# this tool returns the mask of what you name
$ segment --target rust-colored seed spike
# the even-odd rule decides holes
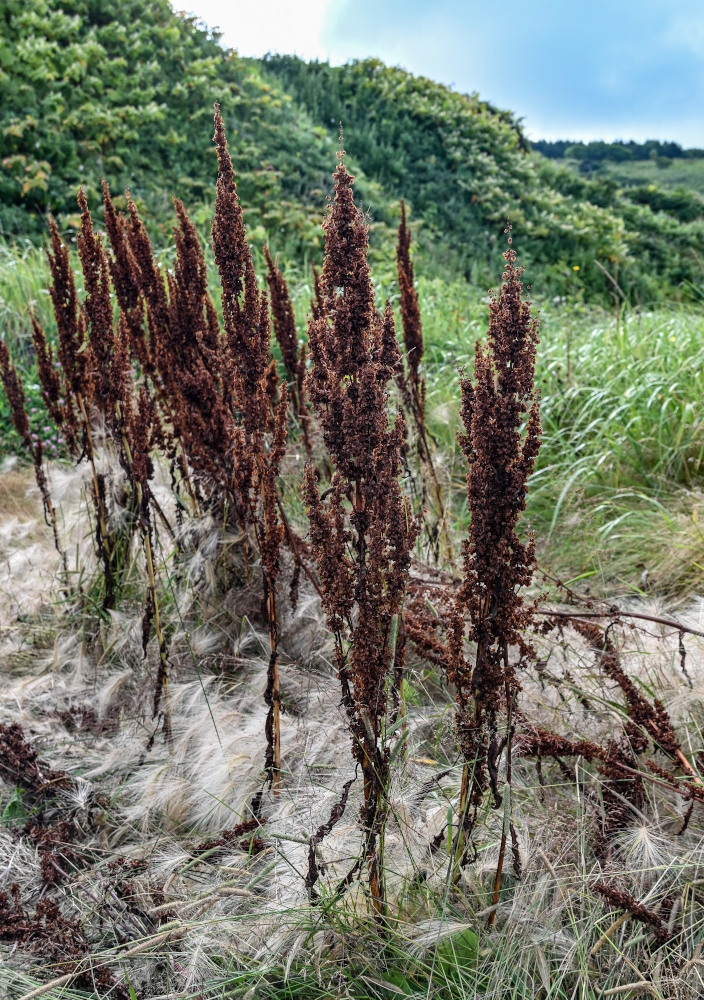
[[[538,323],[531,318],[530,303],[522,299],[521,269],[515,267],[515,251],[508,249],[504,255],[507,263],[500,295],[491,300],[488,346],[476,345],[474,378],[461,378],[461,416],[467,432],[459,438],[468,463],[467,488],[471,520],[464,552],[465,581],[461,591],[459,606],[470,612],[470,638],[478,643],[478,660],[473,672],[460,669],[452,681],[457,683],[462,697],[481,696],[482,711],[493,716],[498,708],[503,679],[501,662],[504,643],[517,643],[526,614],[519,590],[531,582],[535,559],[533,542],[522,543],[516,532],[517,521],[525,507],[528,477],[532,472],[540,441],[539,403],[533,385]],[[524,437],[519,433],[527,412],[529,416]]]
[[[96,379],[95,403],[111,416],[115,398],[119,395],[120,387],[113,384],[113,361],[116,346],[113,324],[113,308],[110,295],[110,269],[102,238],[94,232],[91,215],[82,187],[77,198],[81,212],[81,228],[78,235],[77,242],[84,278],[86,297],[83,307],[88,321],[88,336]]]
[[[144,304],[142,295],[140,270],[129,242],[126,224],[123,215],[118,216],[112,200],[107,182],[102,180],[106,228],[112,252],[110,267],[113,285],[122,316],[126,336],[132,353],[138,360],[143,371],[149,373],[154,369],[145,330]]]
[[[11,360],[6,342],[0,338],[0,380],[4,387],[9,402],[12,420],[16,430],[34,463],[35,478],[42,497],[43,504],[48,523],[52,526],[56,548],[63,561],[64,571],[67,572],[66,560],[59,535],[55,510],[52,503],[47,479],[43,466],[43,450],[40,438],[33,439],[26,409],[26,399],[21,380]]]
[[[71,267],[69,249],[63,242],[54,219],[50,218],[51,249],[47,248],[46,252],[52,278],[49,290],[57,325],[58,341],[58,357],[68,386],[74,394],[82,392],[82,369],[77,355],[83,339],[79,330],[79,315],[78,300],[73,271]]]
[[[296,385],[299,375],[299,362],[298,339],[294,314],[287,283],[280,269],[272,258],[268,246],[264,246],[264,253],[268,270],[266,278],[269,289],[274,330],[275,335],[280,347],[283,361],[288,377]]]
[[[266,426],[270,404],[266,392],[266,374],[269,364],[270,330],[268,300],[265,292],[259,292],[255,271],[250,257],[247,261],[245,276],[245,288],[242,307],[233,327],[228,330],[228,344],[233,370],[233,378],[237,403],[244,413],[245,430],[248,435],[260,434]]]
[[[333,210],[325,225],[326,239],[326,254],[322,277],[325,310],[335,313],[333,333],[337,367],[341,375],[354,375],[369,359],[369,350],[372,346],[366,333],[369,329],[374,313],[374,293],[367,261],[368,241],[368,227],[363,215],[354,204],[352,189],[354,178],[346,171],[342,151],[339,166],[335,176],[335,197]],[[345,288],[344,296],[337,296],[336,288]]]
[[[400,413],[392,426],[388,414],[389,386],[398,362],[391,311],[388,307],[383,318],[376,312],[368,260],[368,227],[352,198],[352,182],[341,157],[335,176],[335,196],[325,223],[326,253],[322,277],[323,308],[312,315],[309,324],[309,344],[312,367],[306,379],[307,391],[320,421],[335,472],[325,500],[321,498],[313,468],[306,469],[305,492],[312,545],[320,573],[322,598],[328,625],[336,637],[336,660],[353,741],[353,752],[364,774],[364,804],[361,817],[365,835],[364,852],[375,914],[382,919],[385,910],[383,866],[379,842],[384,823],[386,792],[390,773],[389,748],[381,736],[387,711],[388,681],[396,671],[402,676],[403,643],[395,641],[402,632],[402,607],[412,548],[418,527],[399,483],[405,424]],[[346,510],[345,496],[351,500],[352,512]]]
[[[127,191],[127,200],[129,219],[126,225],[126,234],[132,259],[135,269],[135,277],[147,307],[149,335],[149,353],[151,366],[158,349],[158,337],[166,321],[166,290],[163,275],[155,261],[151,242],[134,203]]]
[[[224,489],[229,479],[226,466],[232,436],[231,417],[225,399],[225,386],[230,380],[226,375],[227,364],[216,312],[208,294],[205,259],[198,235],[181,202],[174,201],[179,224],[174,230],[176,257],[173,270],[168,276],[169,297],[163,298],[158,282],[155,295],[149,294],[150,341],[156,346],[155,359],[163,398],[168,399],[168,414],[194,471]]]
[[[117,215],[110,193],[108,184],[103,178],[102,185],[106,228],[113,255],[111,263],[111,272],[115,291],[120,307],[124,311],[130,311],[139,305],[139,284],[136,273],[136,266],[127,241],[123,219]]]
[[[611,905],[625,910],[641,923],[652,928],[656,942],[660,945],[671,938],[673,933],[663,921],[660,915],[642,904],[630,893],[602,881],[597,881],[592,886],[592,890],[603,896]]]
[[[322,288],[319,273],[314,264],[312,264],[313,286],[313,297],[311,300],[311,313],[313,318],[317,320],[323,315],[324,309]]]
[[[537,391],[533,388],[538,322],[531,317],[530,302],[522,296],[521,268],[515,266],[516,253],[510,246],[504,254],[506,263],[500,295],[492,297],[487,345],[476,344],[474,377],[461,378],[461,415],[466,431],[459,439],[468,463],[467,492],[471,521],[463,548],[464,578],[457,599],[448,638],[448,677],[457,689],[457,723],[462,752],[467,762],[463,778],[463,829],[458,840],[456,878],[464,849],[464,835],[469,832],[492,769],[491,750],[497,715],[502,707],[508,710],[518,683],[508,657],[509,646],[517,646],[523,657],[531,652],[520,635],[531,617],[520,591],[531,583],[535,560],[533,539],[522,543],[515,529],[526,502],[527,482],[537,455],[541,433]],[[476,644],[476,658],[472,668],[463,653],[465,612],[469,617],[469,639]],[[526,431],[520,433],[528,413]],[[495,799],[500,799],[492,780]]]
[[[249,247],[247,243],[242,211],[236,191],[234,172],[228,149],[222,117],[217,103],[215,109],[215,138],[219,168],[215,209],[212,227],[213,250],[221,281],[223,314],[235,400],[245,415],[245,432],[249,437],[264,430],[269,410],[265,382],[266,371],[268,367],[270,331],[267,298],[259,290]]]
[[[246,269],[251,257],[247,243],[243,215],[236,189],[234,170],[228,149],[223,120],[217,102],[214,115],[215,129],[214,140],[216,144],[219,170],[217,182],[215,211],[211,230],[215,262],[220,276],[223,294],[223,310],[226,328],[231,327],[239,310],[239,301]]]
[[[407,225],[405,203],[401,200],[401,220],[398,231],[397,252],[397,266],[400,296],[403,335],[411,382],[420,401],[423,395],[420,383],[419,369],[424,351],[421,319],[417,293],[414,284],[414,270],[410,255],[411,233]]]
[[[26,399],[23,387],[16,370],[10,358],[9,351],[5,340],[0,339],[0,374],[9,404],[13,425],[28,451],[34,456],[34,450],[28,417],[26,411]]]
[[[52,420],[58,425],[62,425],[64,418],[64,410],[59,401],[62,395],[62,385],[60,376],[55,366],[52,346],[48,343],[44,329],[38,321],[32,308],[29,314],[32,326],[32,338],[36,354],[39,379],[42,390],[42,396]]]
[[[663,753],[681,762],[685,760],[670,717],[662,703],[656,699],[650,704],[623,669],[616,649],[609,635],[608,631],[593,623],[575,620],[572,624],[576,631],[583,636],[597,656],[597,662],[606,675],[620,687],[626,699],[627,712],[632,724],[648,734]]]
[[[301,423],[304,443],[309,459],[311,455],[310,428],[310,416],[307,409],[305,393],[306,359],[305,345],[299,345],[294,313],[287,283],[276,261],[272,259],[269,249],[266,245],[264,250],[268,271],[266,278],[269,288],[274,332],[280,347],[282,358],[291,387],[294,411]]]

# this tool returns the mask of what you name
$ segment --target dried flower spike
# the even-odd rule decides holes
[[[403,642],[397,645],[412,548],[418,527],[399,483],[405,422],[400,412],[392,425],[389,413],[389,383],[399,362],[395,337],[388,337],[389,309],[385,321],[374,308],[374,294],[367,259],[369,228],[353,202],[352,183],[341,156],[335,176],[335,197],[325,223],[326,253],[322,276],[322,308],[309,321],[309,345],[312,367],[305,383],[335,470],[330,490],[321,498],[313,468],[306,469],[305,494],[311,528],[311,540],[320,573],[322,598],[329,628],[335,634],[337,665],[353,743],[353,754],[362,769],[364,781],[363,829],[364,848],[374,912],[381,919],[385,911],[383,863],[379,843],[384,824],[389,773],[389,747],[384,735],[390,677],[397,671],[402,675]]]
[[[515,266],[516,253],[510,246],[504,254],[506,263],[500,295],[491,297],[487,346],[476,343],[474,376],[461,377],[461,415],[466,431],[459,440],[468,463],[467,492],[471,521],[463,549],[464,577],[456,601],[448,642],[448,677],[457,691],[457,722],[460,745],[465,761],[460,810],[462,821],[455,858],[458,865],[465,852],[465,838],[471,828],[489,778],[496,800],[501,800],[493,777],[496,754],[496,721],[500,710],[509,712],[518,684],[509,656],[509,648],[516,645],[524,656],[529,651],[521,635],[531,617],[520,592],[532,581],[535,560],[533,539],[523,543],[517,533],[518,519],[525,508],[528,478],[533,470],[541,435],[538,397],[533,383],[537,342],[537,321],[531,317],[530,301],[522,296],[521,268]],[[469,618],[468,638],[477,645],[474,665],[470,665],[464,656],[465,616]]]

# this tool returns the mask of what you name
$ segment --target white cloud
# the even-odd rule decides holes
[[[704,13],[700,10],[695,11],[683,11],[675,13],[671,18],[666,32],[663,37],[664,42],[673,48],[688,51],[697,57],[704,58]]]
[[[223,42],[245,56],[261,56],[268,52],[296,54],[307,59],[328,55],[322,40],[327,14],[336,0],[243,0],[190,0],[187,11],[196,15],[212,28],[218,27],[223,33]],[[177,0],[171,0],[175,10],[184,9],[184,5]]]

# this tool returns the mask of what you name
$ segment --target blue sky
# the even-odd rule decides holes
[[[500,4],[493,0],[260,0],[191,0],[193,12],[224,31],[224,41],[245,55],[260,55],[268,51],[295,52],[307,58],[329,59],[335,63],[373,55],[466,92],[477,91],[483,97],[520,115],[531,138],[661,138],[704,148],[704,0],[535,0],[531,3]]]

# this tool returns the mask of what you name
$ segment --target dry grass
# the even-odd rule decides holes
[[[41,506],[37,503],[36,488],[33,472],[25,466],[18,466],[17,461],[7,460],[0,470],[0,517],[4,523],[15,518],[35,522]]]
[[[0,473],[0,649],[4,649],[8,633],[19,618],[30,619],[43,610],[50,615],[53,592],[55,552],[43,521],[41,502],[31,470],[7,461]]]
[[[522,878],[506,872],[494,930],[486,931],[503,816],[486,805],[477,822],[478,855],[456,890],[448,886],[447,809],[456,815],[461,759],[456,759],[452,697],[435,670],[414,655],[410,658],[406,749],[396,756],[385,841],[390,927],[385,945],[367,923],[369,899],[358,876],[341,896],[335,890],[360,854],[357,814],[364,792],[356,780],[344,815],[318,849],[322,903],[310,907],[305,881],[310,834],[329,817],[343,783],[354,776],[347,724],[332,666],[333,650],[316,594],[304,584],[297,612],[287,612],[280,636],[283,756],[281,793],[267,792],[262,771],[268,638],[257,622],[257,593],[240,587],[223,601],[215,600],[219,578],[217,529],[199,533],[179,572],[172,564],[172,748],[150,722],[150,676],[159,659],[153,644],[142,662],[140,611],[126,606],[103,625],[99,645],[86,645],[70,619],[56,620],[49,644],[18,663],[3,656],[4,687],[0,723],[20,722],[44,761],[70,775],[70,786],[55,797],[22,796],[23,804],[46,824],[70,820],[79,829],[68,877],[52,894],[87,928],[94,968],[104,963],[141,998],[220,997],[228,981],[237,996],[254,987],[264,995],[287,974],[302,996],[318,997],[342,974],[351,996],[376,997],[374,982],[415,984],[424,994],[432,980],[437,996],[498,996],[511,980],[518,997],[571,996],[581,981],[584,997],[645,979],[652,995],[664,998],[698,995],[698,944],[704,916],[696,893],[704,862],[704,827],[698,802],[686,833],[679,835],[688,803],[658,782],[658,775],[641,768],[646,800],[624,821],[605,856],[595,837],[606,778],[582,759],[567,761],[567,770],[546,759],[541,789],[533,762],[514,755],[513,813]],[[568,630],[538,640],[540,670],[522,673],[518,706],[527,718],[572,740],[606,741],[626,720],[623,702],[580,635]],[[699,640],[687,638],[687,677],[681,670],[677,637],[656,625],[614,631],[622,662],[644,693],[655,692],[666,704],[687,754],[696,760],[704,721],[704,661]],[[40,856],[17,824],[7,822],[0,836],[1,889],[16,881],[27,901],[43,895]],[[667,913],[676,935],[672,946],[659,946],[638,922],[605,904],[591,889],[601,879],[626,887],[644,905]],[[59,973],[36,955],[5,947],[1,979],[12,998]],[[249,818],[252,796],[263,790],[260,827],[229,839],[221,835]],[[81,521],[80,483],[64,483],[63,522]],[[693,603],[683,621],[696,629],[704,624],[702,605]],[[446,946],[465,956],[457,965],[443,957]],[[639,607],[657,615],[666,609],[652,601]],[[183,523],[183,538],[199,525]],[[5,804],[13,787],[4,782]],[[441,833],[438,850],[428,848]]]

